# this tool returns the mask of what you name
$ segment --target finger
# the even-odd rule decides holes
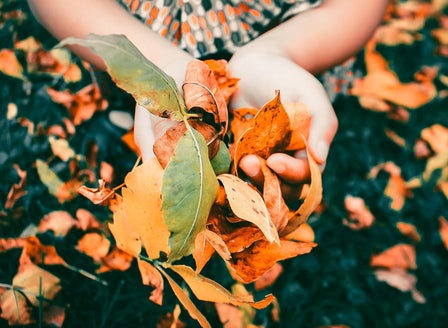
[[[328,154],[331,143],[336,133],[338,126],[338,121],[332,106],[328,99],[326,93],[320,96],[315,98],[314,108],[319,108],[319,112],[312,114],[311,126],[310,127],[309,144],[310,150],[314,158],[321,166],[321,170],[323,170]]]
[[[247,155],[242,158],[239,163],[239,167],[244,173],[251,181],[254,185],[258,186],[262,186],[263,182],[263,174],[261,170],[261,164],[259,160],[256,155]]]
[[[282,153],[275,153],[270,156],[267,160],[267,165],[283,180],[288,184],[292,184],[291,185],[303,183],[309,181],[310,177],[310,170],[307,157],[302,157],[302,153],[297,153],[295,157]]]
[[[147,160],[155,156],[153,151],[153,147],[155,140],[151,118],[151,114],[144,108],[140,106],[136,106],[135,112],[134,127],[134,139],[136,144],[139,148],[142,156],[143,161]]]

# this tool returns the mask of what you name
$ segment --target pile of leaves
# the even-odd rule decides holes
[[[229,122],[225,104],[237,84],[236,77],[228,76],[223,61],[193,61],[184,83],[183,98],[173,89],[175,103],[164,103],[163,94],[172,82],[166,77],[147,80],[146,92],[161,87],[155,95],[139,94],[114,73],[119,65],[107,64],[116,82],[134,97],[116,89],[63,47],[53,48],[58,43],[35,22],[24,2],[11,0],[1,3],[0,34],[3,41],[0,51],[1,144],[0,153],[0,198],[0,291],[1,323],[13,325],[79,326],[198,326],[280,326],[314,327],[335,325],[351,327],[442,327],[447,319],[446,281],[448,238],[448,151],[446,5],[445,1],[405,1],[392,3],[383,22],[365,48],[354,59],[354,82],[349,95],[338,94],[334,102],[340,125],[322,178],[310,153],[308,157],[314,175],[293,210],[282,201],[276,176],[264,167],[265,183],[258,191],[245,182],[237,168],[240,157],[252,153],[264,158],[276,150],[306,148],[308,117],[305,109],[298,104],[281,104],[281,92],[273,92],[272,100],[260,109],[239,109]],[[134,99],[154,113],[180,122],[156,143],[157,158],[135,166],[138,157],[130,130],[114,124],[113,112],[133,113]],[[157,75],[162,74],[148,64],[136,61]],[[70,42],[96,42],[92,39],[65,41]],[[107,93],[104,84],[115,91]]]

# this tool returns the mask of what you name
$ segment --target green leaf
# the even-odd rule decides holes
[[[44,161],[37,159],[36,164],[37,171],[40,178],[43,184],[47,186],[48,190],[51,195],[56,195],[59,190],[61,189],[64,184],[64,182],[59,178],[55,172],[51,170],[47,164]]]
[[[162,209],[166,225],[171,233],[170,240],[171,252],[167,261],[172,262],[192,253],[195,239],[198,233],[204,229],[212,205],[217,197],[219,185],[208,156],[208,151],[205,140],[202,135],[187,124],[186,134],[180,139],[172,157],[164,171],[162,186]]]
[[[103,35],[89,34],[85,39],[75,38],[71,37],[63,40],[56,47],[65,46],[71,44],[76,44],[86,47],[100,56],[104,61],[107,67],[108,72],[118,86],[132,95],[138,104],[144,107],[155,115],[176,120],[181,121],[186,114],[185,104],[173,78],[169,76],[143,55],[125,35]]]
[[[231,162],[230,152],[225,143],[221,140],[220,142],[220,146],[218,152],[213,158],[211,161],[212,166],[216,175],[217,175],[230,172],[229,171]]]

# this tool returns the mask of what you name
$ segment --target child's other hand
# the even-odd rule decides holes
[[[325,166],[329,148],[337,129],[338,123],[332,106],[321,83],[311,74],[290,60],[278,54],[271,53],[249,52],[242,48],[240,53],[236,53],[229,63],[232,75],[240,78],[240,83],[238,91],[232,98],[230,108],[252,107],[260,108],[275,95],[275,90],[280,90],[280,96],[282,103],[295,102],[300,102],[306,105],[312,118],[308,142],[309,146],[318,159],[322,171]],[[293,199],[297,197],[297,193],[303,183],[309,180],[310,173],[305,151],[299,151],[291,155],[280,153],[272,154],[267,160],[267,164],[282,180],[283,195],[285,199]],[[262,180],[260,164],[256,156],[248,155],[241,160],[240,167],[255,184],[260,184]]]

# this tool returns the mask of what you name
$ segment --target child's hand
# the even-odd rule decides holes
[[[240,78],[240,83],[238,91],[232,99],[230,108],[252,107],[259,108],[274,96],[276,90],[280,90],[280,96],[282,103],[299,102],[306,104],[312,118],[308,142],[312,152],[316,155],[323,171],[329,148],[338,126],[336,115],[323,87],[315,77],[288,59],[280,55],[247,51],[243,48],[241,53],[236,53],[229,63],[232,75]],[[310,179],[310,173],[305,151],[299,151],[291,156],[283,153],[277,153],[270,156],[267,160],[268,166],[277,173],[283,182],[283,194],[285,199],[294,198],[303,183]],[[243,158],[240,163],[240,167],[255,184],[261,183],[262,177],[259,160],[254,156],[250,155]]]

